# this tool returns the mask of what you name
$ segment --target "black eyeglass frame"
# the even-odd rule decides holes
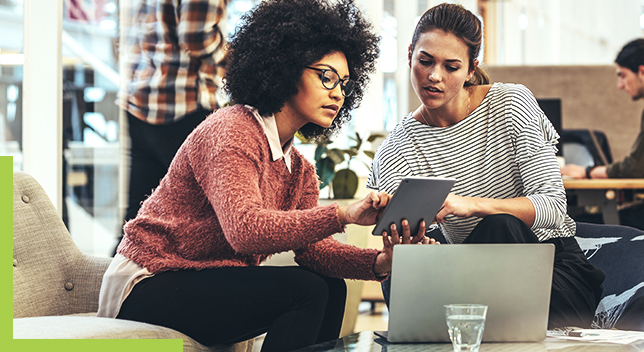
[[[340,84],[342,93],[345,97],[352,94],[355,85],[355,81],[354,81],[349,78],[342,79],[336,71],[331,69],[324,69],[313,67],[308,66],[304,68],[315,70],[321,72],[320,79],[322,84],[325,89],[332,90]],[[332,87],[328,87],[324,81],[323,78],[326,72],[332,72],[337,76],[338,80],[334,83]],[[349,88],[349,93],[346,92],[348,84],[351,84]]]

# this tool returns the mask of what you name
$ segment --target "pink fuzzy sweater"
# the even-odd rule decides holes
[[[372,269],[378,251],[339,243],[330,236],[343,230],[338,218],[338,204],[317,206],[319,189],[314,166],[295,150],[292,151],[292,172],[290,173],[282,160],[273,161],[266,136],[258,121],[246,107],[239,105],[218,110],[197,127],[178,151],[166,175],[152,194],[143,204],[136,218],[128,222],[124,228],[125,235],[117,251],[153,273],[182,269],[199,269],[235,266],[257,266],[272,254],[293,249],[298,264],[330,277],[370,280],[376,280]]]

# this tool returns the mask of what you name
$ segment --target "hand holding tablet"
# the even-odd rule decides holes
[[[398,233],[402,234],[401,222],[405,218],[409,223],[411,236],[414,236],[418,231],[421,220],[424,220],[427,225],[431,223],[440,209],[443,203],[456,181],[456,179],[450,178],[426,177],[408,177],[402,180],[397,190],[390,200],[373,230],[372,235],[381,236],[383,231],[387,231],[390,236],[390,224],[396,224]]]

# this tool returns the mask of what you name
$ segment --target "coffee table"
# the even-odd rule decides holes
[[[452,345],[445,343],[410,344],[392,344],[370,331],[364,331],[338,339],[296,350],[298,352],[404,352],[453,352]],[[564,341],[552,338],[548,338],[540,343],[482,343],[479,352],[581,352],[631,352],[644,351],[644,342],[630,345],[581,343]]]

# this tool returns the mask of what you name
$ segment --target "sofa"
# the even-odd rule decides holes
[[[626,226],[618,226],[578,222],[576,238],[581,248],[591,263],[604,271],[606,275],[603,285],[604,291],[593,321],[593,328],[631,330],[644,331],[644,254],[644,231]]]
[[[603,292],[592,323],[592,328],[644,331],[644,255],[644,231],[632,227],[577,222],[577,231],[575,237],[581,249],[592,264],[604,271],[606,277],[603,283]],[[442,243],[447,243],[445,238],[437,228],[427,236],[435,238]],[[385,282],[383,288],[390,283]],[[388,293],[388,288],[382,290]]]
[[[23,172],[14,172],[13,177],[13,339],[183,339],[183,351],[206,352],[252,352],[254,344],[253,339],[231,345],[213,346],[204,346],[184,334],[169,328],[133,321],[95,317],[103,274],[109,265],[112,258],[97,257],[82,253],[74,243],[61,218],[43,189],[33,177]]]

